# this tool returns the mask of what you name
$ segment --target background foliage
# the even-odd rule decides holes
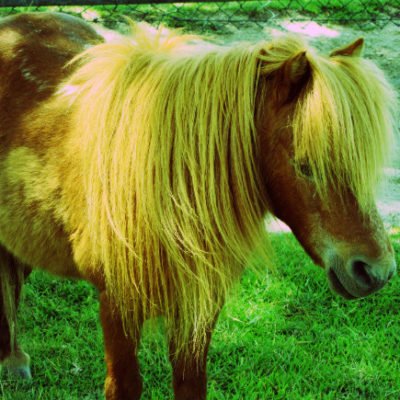
[[[219,31],[233,27],[238,28],[245,26],[261,27],[268,23],[272,23],[277,19],[285,18],[294,21],[312,20],[319,23],[355,24],[361,28],[381,27],[391,23],[400,25],[400,0],[278,0],[256,1],[207,1],[191,2],[185,0],[175,3],[169,0],[92,0],[88,1],[78,0],[0,0],[0,11],[5,14],[27,10],[44,10],[50,7],[54,10],[74,13],[92,21],[101,21],[112,28],[121,19],[123,14],[137,20],[145,20],[151,23],[164,23],[169,26],[189,26],[193,29],[212,31]]]

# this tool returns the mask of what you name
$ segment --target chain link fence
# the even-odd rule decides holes
[[[388,24],[400,25],[400,0],[281,0],[259,1],[207,1],[191,2],[182,0],[178,3],[174,3],[168,0],[136,0],[131,1],[123,0],[87,0],[0,0],[0,15],[6,15],[23,11],[60,11],[78,15],[89,21],[102,23],[111,28],[115,28],[125,23],[123,16],[128,16],[135,20],[146,21],[155,24],[161,23],[173,27],[181,27],[202,32],[207,31],[225,32],[235,29],[254,27],[262,28],[266,25],[272,25],[283,19],[291,21],[313,21],[318,23],[349,24],[361,29],[372,29],[384,27]]]

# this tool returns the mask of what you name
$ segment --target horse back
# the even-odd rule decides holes
[[[61,13],[28,13],[5,18],[0,23],[0,108],[1,112],[0,133],[4,144],[5,135],[13,134],[13,129],[19,122],[20,118],[43,102],[52,95],[60,81],[70,72],[66,65],[74,56],[89,46],[100,42],[101,38],[89,25],[78,19]]]
[[[64,226],[60,201],[62,191],[59,164],[63,138],[68,124],[68,116],[63,113],[50,112],[50,104],[61,82],[69,75],[72,67],[67,65],[70,60],[88,47],[100,43],[102,39],[91,26],[76,18],[58,13],[28,13],[5,18],[0,21],[0,244],[20,260],[33,267],[40,267],[59,275],[78,275],[75,270],[69,237],[70,233]]]

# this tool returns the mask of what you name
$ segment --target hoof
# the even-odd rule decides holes
[[[3,361],[2,366],[4,371],[7,372],[8,376],[11,377],[28,380],[32,378],[31,372],[29,364],[30,362],[30,358],[28,354],[19,349]]]
[[[13,377],[19,379],[30,380],[32,377],[30,368],[27,364],[27,366],[13,367],[4,367],[10,377]]]

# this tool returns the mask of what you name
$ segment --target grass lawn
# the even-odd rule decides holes
[[[329,291],[323,272],[314,266],[291,235],[279,234],[272,237],[277,256],[278,273],[262,277],[248,271],[243,277],[241,285],[224,309],[214,335],[209,356],[209,399],[294,399],[355,399],[400,399],[400,350],[399,304],[400,300],[400,279],[395,279],[381,292],[368,298],[350,302],[340,299]],[[98,320],[98,305],[96,291],[84,282],[62,281],[36,271],[26,284],[20,315],[21,342],[32,358],[33,381],[29,382],[13,381],[4,376],[0,383],[0,398],[6,400],[64,400],[101,399],[104,373],[102,337]],[[145,334],[140,353],[145,390],[143,398],[157,400],[171,398],[169,367],[161,331]],[[400,246],[400,233],[392,234],[399,264]]]

